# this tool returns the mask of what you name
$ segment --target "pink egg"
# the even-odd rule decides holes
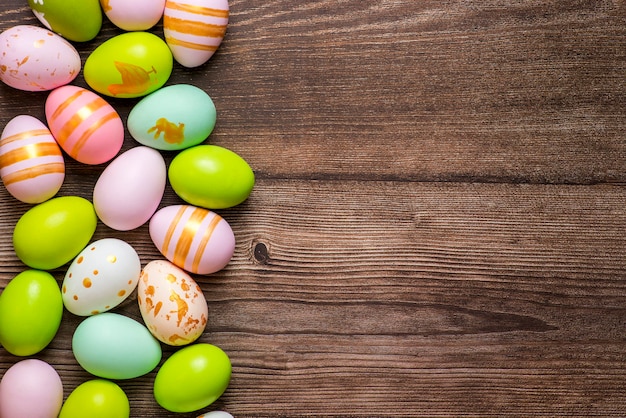
[[[149,29],[158,23],[163,14],[165,4],[165,0],[135,0],[131,1],[125,0],[100,0],[103,10],[110,21],[118,27],[127,31],[140,31]]]
[[[65,165],[61,150],[46,125],[34,117],[26,115],[19,115],[9,121],[5,127],[0,137],[0,177],[9,193],[20,201],[33,204],[42,202],[54,196],[62,186],[65,175]]]
[[[116,157],[104,170],[96,183],[93,194],[93,201],[96,212],[101,221],[112,229],[124,231],[135,229],[147,222],[157,209],[165,190],[167,174],[165,161],[158,151],[148,147],[140,146],[131,149]]]
[[[68,41],[48,30],[37,26],[27,25],[18,25],[5,30],[0,36],[0,80],[10,86],[21,90],[32,91],[46,91],[69,83],[76,78],[81,68],[81,61],[78,52]]]
[[[150,221],[149,228],[151,239],[162,254],[175,265],[189,272],[200,274],[209,274],[219,271],[227,265],[233,255],[235,246],[235,237],[229,224],[220,216],[209,210],[188,205],[174,205],[165,207],[156,212]]]
[[[163,21],[165,39],[172,52],[175,60],[180,64],[186,67],[196,67],[208,61],[218,48],[225,35],[229,18],[229,9],[228,0],[166,0]]]
[[[46,362],[36,359],[26,359],[16,363],[6,371],[0,382],[0,417],[25,418],[56,418],[60,411],[63,400],[63,388],[61,379],[55,369]]]
[[[98,95],[86,89],[77,86],[67,85],[53,90],[49,95],[45,104],[45,111],[48,125],[55,139],[66,153],[75,160],[87,164],[100,164],[111,160],[121,149],[124,138],[124,128],[121,118],[111,105]]]

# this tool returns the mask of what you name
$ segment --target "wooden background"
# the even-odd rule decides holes
[[[201,341],[219,345],[232,359],[233,373],[229,389],[216,403],[201,411],[226,410],[236,417],[355,416],[626,416],[626,2],[622,0],[487,0],[483,1],[399,0],[231,0],[231,22],[222,48],[205,66],[191,70],[177,66],[168,84],[190,83],[205,89],[216,102],[219,123],[207,142],[230,148],[246,159],[258,178],[250,199],[236,208],[218,211],[233,227],[237,240],[236,254],[225,270],[198,278],[209,304],[210,320]],[[66,312],[60,331],[49,347],[34,357],[48,361],[60,372],[67,393],[90,376],[78,366],[71,353],[70,338],[80,319]],[[13,225],[28,208],[0,188],[0,278],[2,287],[24,267],[10,245]],[[153,372],[141,378],[118,382],[130,397],[132,417],[194,417],[200,414],[170,414],[152,400]],[[1,85],[0,90],[1,124],[24,112],[43,119],[46,93],[26,93]],[[67,179],[59,194],[89,197],[103,166],[83,166],[67,159]],[[117,236],[136,247],[143,264],[160,257],[144,227],[124,234],[99,225],[94,239]],[[23,23],[38,24],[23,0],[4,0],[0,14],[1,30]],[[122,32],[107,22],[95,41],[76,45],[83,59],[105,39]],[[137,99],[110,101],[124,119]],[[140,319],[135,297],[115,311]],[[0,373],[20,359],[0,350]],[[168,187],[162,205],[181,203]],[[123,150],[137,145],[128,135]],[[74,84],[86,86],[81,73]],[[61,282],[63,268],[53,272]],[[164,346],[166,358],[174,350]]]

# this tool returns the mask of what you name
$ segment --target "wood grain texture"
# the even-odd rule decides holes
[[[197,413],[173,414],[158,407],[151,394],[155,373],[119,383],[129,396],[132,417],[196,417],[199,413],[222,408],[237,417],[360,416],[525,416],[622,416],[626,415],[626,4],[623,0],[511,1],[312,0],[308,2],[233,0],[227,38],[208,64],[193,70],[176,67],[169,83],[190,83],[206,89],[218,106],[218,124],[207,142],[227,147],[247,159],[258,180],[247,202],[219,213],[232,225],[237,241],[236,253],[227,268],[210,276],[195,276],[208,299],[210,319],[201,341],[219,345],[233,360],[233,377],[227,392],[213,405]],[[81,319],[65,312],[61,329],[49,347],[35,356],[51,363],[61,374],[66,394],[91,376],[74,361],[70,337]],[[0,192],[0,287],[25,268],[13,253],[11,236],[16,220],[30,207]],[[43,119],[44,93],[24,93],[0,84],[1,124],[24,112]],[[89,197],[104,166],[85,166],[67,159],[67,179],[59,194]],[[122,234],[99,224],[94,238],[123,238],[137,249],[143,264],[160,257],[144,226]],[[0,29],[23,23],[38,24],[22,1],[6,0],[0,10]],[[122,32],[106,22],[97,40],[77,45],[83,59],[105,39]],[[135,294],[115,311],[140,320]],[[111,100],[124,120],[136,100]],[[20,359],[0,349],[0,374]],[[168,187],[161,206],[182,202]],[[137,145],[127,134],[124,150]],[[65,267],[52,272],[61,282]],[[175,349],[163,345],[166,359]],[[81,74],[73,84],[86,86]]]

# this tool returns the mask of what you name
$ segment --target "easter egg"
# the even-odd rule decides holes
[[[54,198],[33,207],[23,214],[16,224],[13,233],[13,244],[16,255],[25,264],[35,269],[50,270],[57,268],[72,260],[89,242],[96,230],[97,218],[93,206],[88,200],[74,195]]]
[[[229,6],[227,0],[166,0],[163,21],[163,27],[165,39],[172,52],[175,60],[180,64],[188,68],[200,66],[210,59],[221,43],[225,35],[229,17]]]
[[[132,246],[121,240],[114,238],[104,238],[90,244],[78,254],[66,272],[62,286],[62,295],[63,303],[67,310],[75,315],[84,316],[92,315],[112,309],[126,299],[136,288],[141,272],[141,263],[138,255]]]
[[[233,255],[235,246],[235,237],[229,224],[220,216],[209,210],[188,205],[174,205],[164,207],[157,211],[150,220],[149,227],[150,236],[153,242],[162,255],[177,266],[191,273],[204,274],[209,274],[219,271],[227,265]]]
[[[200,88],[186,84],[179,84],[165,87],[141,99],[130,111],[127,122],[128,129],[132,137],[141,144],[161,150],[180,150],[203,142],[212,132],[216,123],[216,108],[210,96]]]
[[[97,92],[109,96],[121,98],[132,98],[146,95],[162,87],[170,77],[173,67],[173,59],[169,48],[161,38],[151,33],[138,31],[140,32],[128,32],[112,37],[97,47],[88,57],[84,66],[84,77],[89,86]]]
[[[68,40],[80,42],[88,41],[96,37],[101,28],[102,22],[102,14],[99,1],[97,0],[28,0],[29,5],[34,14],[41,23],[49,29],[59,34]]]
[[[211,209],[228,208],[239,204],[248,198],[254,185],[255,179],[254,173],[246,161],[233,151],[216,145],[199,145],[185,150],[175,156],[171,162],[168,172],[168,178],[171,185],[176,194],[188,203],[193,205]]]
[[[119,115],[111,105],[98,95],[84,88],[70,85],[60,87],[52,91],[48,96],[45,103],[45,112],[48,125],[55,139],[66,153],[75,160],[87,164],[100,164],[111,160],[121,149],[124,138],[124,128],[123,123]]]
[[[158,23],[162,16],[165,4],[165,0],[135,0],[131,1],[125,0],[100,0],[103,10],[110,21],[121,29],[128,31],[141,31],[149,29]]]
[[[68,396],[60,411],[59,418],[84,418],[88,414],[89,418],[129,418],[130,414],[130,406],[128,398],[124,391],[115,383],[110,381],[99,379],[95,379],[84,382],[75,388]]]
[[[29,91],[47,91],[67,84],[74,80],[81,70],[81,61],[77,50],[67,41],[49,30],[30,25],[19,25],[9,28],[0,34],[0,47],[2,51],[0,55],[0,80],[14,88]]]
[[[55,336],[61,323],[63,311],[63,304],[58,284],[54,277],[48,272],[37,270],[26,270],[14,277],[0,295],[0,343],[11,354],[19,356],[26,356],[36,354],[45,348]]]
[[[186,272],[166,260],[155,260],[147,264],[142,271],[138,286],[138,301],[141,314],[146,325],[152,334],[163,343],[175,346],[186,345],[198,339],[202,334],[207,324],[208,310],[206,300],[200,287]]]
[[[164,362],[158,372],[154,381],[154,395],[157,402],[164,408],[173,412],[191,412],[208,406],[220,397],[225,391],[230,381],[231,373],[231,363],[226,353],[216,346],[209,344],[202,343],[188,346],[181,349],[176,352]]]
[[[61,150],[46,125],[36,118],[28,115],[19,115],[10,120],[5,127],[0,137],[0,177],[7,191],[14,197],[22,202],[34,204],[43,202],[54,196],[62,186],[65,176],[65,164]]]
[[[106,312],[97,315],[89,316],[78,325],[72,338],[72,349],[77,362],[88,372],[96,376],[108,379],[132,379],[146,374],[153,370],[161,360],[162,354],[160,343],[152,335],[144,325],[126,316],[114,313]]]
[[[50,364],[38,359],[26,359],[16,363],[6,370],[0,382],[0,417],[13,418],[56,418],[61,408],[63,400],[63,387],[61,379],[57,372]]]
[[[230,413],[223,411],[212,411],[207,413],[206,413],[199,416],[198,418],[234,418]]]

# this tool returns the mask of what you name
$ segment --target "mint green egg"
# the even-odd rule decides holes
[[[16,224],[13,233],[13,244],[16,254],[21,261],[31,268],[43,270],[51,270],[59,267],[71,261],[89,242],[95,232],[97,223],[97,216],[92,203],[84,198],[75,196],[67,196],[54,198],[33,207],[23,214]]]
[[[149,94],[162,87],[170,77],[173,67],[173,59],[171,51],[165,42],[159,36],[146,32],[128,32],[113,37],[102,43],[90,54],[85,62],[83,72],[85,80],[90,87],[97,92],[110,97],[127,98],[141,97]]]
[[[98,34],[102,25],[102,12],[99,0],[28,0],[29,5],[37,19],[49,29],[59,34],[70,41],[84,42],[94,39]]]
[[[44,349],[54,338],[60,326],[63,310],[62,298],[58,283],[50,273],[37,270],[26,270],[14,277],[8,284],[0,295],[0,343],[9,353],[19,356],[27,356],[35,354]]]
[[[233,151],[216,145],[199,145],[182,151],[174,157],[168,170],[168,178],[172,188],[178,196],[192,205],[210,209],[219,209],[232,207],[241,203],[247,199],[251,192],[255,181],[254,173],[246,161]]]
[[[127,122],[128,129],[132,137],[138,142],[146,146],[161,150],[181,150],[201,143],[210,135],[216,125],[216,108],[211,98],[203,89],[187,84],[178,84],[162,88],[141,99],[130,111]]]

